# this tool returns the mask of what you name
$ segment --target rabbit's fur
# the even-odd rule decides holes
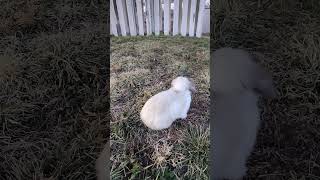
[[[103,151],[100,154],[97,160],[96,159],[96,164],[97,180],[109,180],[110,178],[110,173],[108,165],[110,154],[110,147],[108,142],[107,142],[104,147]]]
[[[271,76],[266,72],[255,62],[254,58],[245,51],[239,49],[225,48],[214,51],[211,61],[213,66],[212,69],[213,72],[212,93],[214,99],[212,124],[214,129],[210,132],[213,140],[212,151],[212,164],[211,166],[214,180],[219,179],[242,179],[246,174],[247,169],[246,164],[247,159],[254,147],[257,132],[259,128],[260,120],[260,114],[257,102],[260,95],[267,97],[275,97],[276,93],[273,84]]]
[[[171,84],[171,88],[165,91],[163,91],[153,96],[146,102],[141,111],[140,116],[144,124],[151,129],[156,130],[161,130],[170,127],[173,122],[177,119],[181,118],[182,119],[186,119],[188,111],[190,107],[191,99],[191,91],[195,91],[195,87],[193,82],[187,78],[182,76],[179,76],[173,80]]]

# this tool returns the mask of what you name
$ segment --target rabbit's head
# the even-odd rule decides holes
[[[211,60],[213,64],[213,79],[213,90],[217,93],[233,93],[247,91],[252,91],[260,95],[267,97],[276,97],[276,91],[273,85],[272,77],[260,66],[256,63],[254,58],[250,54],[243,50],[230,48],[222,48],[214,52]]]
[[[172,80],[171,84],[172,88],[176,91],[184,91],[189,90],[193,92],[197,91],[196,90],[194,83],[188,78],[186,77],[180,76],[178,77],[173,80]]]

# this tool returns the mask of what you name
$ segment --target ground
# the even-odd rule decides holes
[[[111,113],[112,117],[111,122],[111,157],[112,167],[111,171],[112,179],[153,179],[208,179],[209,128],[209,89],[210,85],[209,80],[209,38],[200,38],[164,37],[112,37],[111,44],[110,85]],[[140,119],[139,114],[145,102],[153,95],[161,91],[169,88],[172,80],[179,75],[188,75],[195,83],[197,91],[192,97],[191,107],[186,120],[178,120],[168,129],[161,131],[154,131],[147,128]]]
[[[94,163],[108,135],[108,86],[108,70],[109,42],[107,25],[108,13],[106,0],[104,4],[99,1],[84,1],[17,0],[13,1],[1,1],[0,6],[0,127],[0,179],[12,180],[21,179],[72,179],[76,180],[87,179],[95,179]]]
[[[257,1],[240,1],[234,0],[222,1],[218,0],[210,4],[214,4],[213,14],[211,46],[212,50],[222,47],[237,47],[245,49],[256,55],[265,68],[273,74],[279,97],[273,100],[264,100],[265,104],[262,114],[262,126],[258,136],[256,147],[248,163],[249,169],[247,179],[293,180],[302,179],[320,179],[320,100],[320,15],[320,1],[288,1],[284,0],[276,1],[265,0]]]

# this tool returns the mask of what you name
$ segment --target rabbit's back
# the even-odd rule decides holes
[[[218,98],[215,104],[216,109],[216,113],[214,118],[212,135],[213,139],[213,144],[212,148],[214,165],[213,170],[215,177],[234,178],[243,176],[246,172],[246,160],[253,148],[255,141],[258,128],[260,121],[259,112],[257,104],[258,98],[253,92],[246,92],[240,94],[230,95]]]
[[[252,150],[256,139],[256,135],[259,127],[260,119],[260,115],[257,103],[258,96],[271,97],[276,97],[276,92],[272,80],[271,75],[262,68],[258,63],[257,59],[248,52],[244,50],[231,48],[220,48],[214,52],[211,58],[213,63],[211,65],[213,70],[212,87],[213,94],[216,98],[213,108],[213,128],[211,136],[213,139],[212,153],[213,151],[213,166],[214,178],[241,179],[246,173],[246,161]]]
[[[152,129],[157,130],[164,129],[170,127],[175,120],[179,118],[184,118],[190,106],[191,100],[191,95],[190,91],[176,92],[171,89],[164,91],[159,93],[152,97],[146,102],[141,111],[140,116],[145,125]]]
[[[215,116],[213,124],[215,124],[220,127],[224,129],[231,129],[238,133],[242,133],[242,131],[247,132],[253,129],[256,129],[259,122],[259,110],[257,104],[258,100],[258,96],[252,92],[249,91],[241,93],[232,95],[229,94],[223,97],[219,97],[215,102],[215,106],[216,110]]]
[[[172,124],[175,119],[175,113],[178,109],[176,105],[178,103],[176,99],[178,99],[177,98],[173,92],[169,90],[167,90],[159,93],[152,97],[146,102],[141,111],[140,116],[145,125],[146,125],[150,128],[155,130],[168,128]]]
[[[110,178],[110,172],[108,168],[108,157],[110,157],[110,149],[109,142],[107,142],[104,147],[103,151],[100,154],[96,162],[97,180],[109,180]]]

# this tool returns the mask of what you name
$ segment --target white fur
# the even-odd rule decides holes
[[[246,161],[253,148],[260,121],[259,112],[257,105],[258,98],[253,92],[246,92],[234,95],[230,95],[227,97],[223,97],[215,102],[217,114],[214,117],[214,123],[215,127],[213,127],[212,135],[214,143],[212,148],[213,156],[213,170],[214,178],[241,179],[246,173]]]
[[[97,160],[96,161],[96,167],[95,165],[97,176],[97,180],[109,180],[110,178],[110,173],[108,165],[110,154],[110,147],[108,142],[107,142],[104,147],[103,151],[100,154]]]
[[[225,48],[215,51],[212,57],[213,65],[213,91],[214,99],[213,128],[210,135],[213,139],[213,143],[211,147],[212,157],[212,164],[211,166],[214,180],[223,178],[234,180],[243,178],[246,174],[247,169],[246,164],[247,159],[254,147],[257,132],[259,128],[260,120],[260,113],[257,103],[260,95],[270,96],[274,96],[275,92],[272,85],[272,81],[266,72],[254,62],[251,56],[244,51],[238,49]]]
[[[170,127],[173,122],[177,119],[181,118],[182,119],[186,119],[188,111],[190,107],[191,99],[191,94],[190,90],[195,90],[193,83],[185,77],[178,77],[172,81],[172,87],[165,91],[163,91],[155,95],[148,100],[143,107],[140,113],[140,116],[144,124],[151,129],[156,130],[161,130]]]

